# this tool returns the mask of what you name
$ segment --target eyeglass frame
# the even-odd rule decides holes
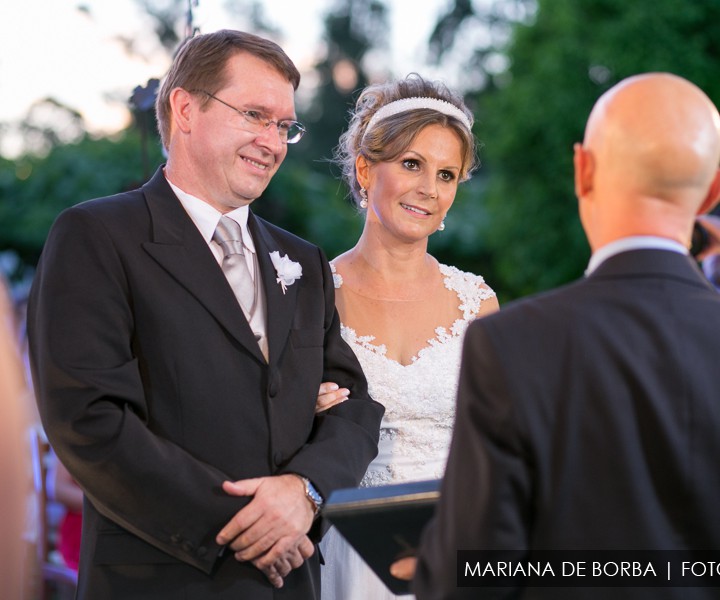
[[[201,89],[194,89],[191,93],[202,93],[231,109],[242,116],[249,125],[262,127],[262,132],[267,131],[270,126],[274,124],[276,127],[281,141],[285,144],[294,144],[300,141],[307,131],[304,125],[297,121],[288,119],[276,120],[272,120],[261,117],[259,111],[251,110],[247,111],[239,109],[226,102],[209,92]],[[288,134],[291,127],[297,128],[298,134],[290,138]],[[283,138],[283,129],[280,128],[286,123],[285,136]]]

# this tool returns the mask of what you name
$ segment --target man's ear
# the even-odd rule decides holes
[[[361,187],[367,189],[369,184],[369,164],[366,158],[362,155],[358,155],[355,162],[356,173],[356,177]]]
[[[593,190],[593,180],[595,167],[594,160],[592,153],[584,148],[581,143],[575,143],[573,147],[574,151],[573,161],[574,167],[574,173],[575,193],[578,199],[585,197]]]
[[[712,182],[705,199],[698,210],[696,214],[705,214],[709,212],[717,205],[720,200],[720,169],[718,169]]]
[[[172,120],[177,128],[184,133],[189,133],[192,120],[193,98],[191,94],[182,88],[178,87],[173,89],[170,94],[169,100],[172,116]]]

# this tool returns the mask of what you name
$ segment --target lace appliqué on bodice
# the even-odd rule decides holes
[[[361,486],[374,486],[398,482],[438,478],[442,476],[451,436],[461,356],[463,335],[468,325],[476,316],[482,303],[496,294],[485,285],[482,277],[461,271],[455,267],[439,265],[445,286],[457,294],[462,317],[456,320],[450,328],[439,326],[435,331],[436,335],[406,366],[386,357],[386,346],[373,344],[374,336],[358,336],[352,328],[341,325],[342,336],[356,354],[368,381],[371,396],[387,409],[381,426],[378,456],[369,467]],[[336,289],[342,286],[342,278],[331,264]]]

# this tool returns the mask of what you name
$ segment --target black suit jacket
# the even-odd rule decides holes
[[[465,343],[458,400],[457,421],[437,516],[424,534],[415,586],[419,599],[505,597],[540,598],[676,598],[713,597],[718,590],[677,588],[651,590],[594,588],[552,589],[501,590],[495,596],[479,588],[456,588],[456,550],[655,550],[720,549],[720,383],[717,366],[720,355],[720,296],[706,281],[691,258],[663,250],[636,250],[609,258],[589,277],[558,290],[518,302],[469,326]]]
[[[365,379],[351,349],[341,340],[331,272],[320,249],[254,216],[249,218],[267,301],[269,359],[266,363],[230,287],[205,241],[159,171],[142,189],[77,205],[59,216],[48,237],[31,292],[28,327],[38,406],[51,444],[86,493],[80,571],[79,598],[271,598],[273,592],[263,575],[249,564],[238,563],[214,543],[220,528],[249,500],[228,496],[220,489],[223,481],[293,472],[309,477],[325,497],[335,488],[357,485],[376,452],[382,407],[369,398]],[[317,555],[287,577],[285,592],[289,598],[311,598],[317,593]],[[351,389],[350,399],[317,417],[314,412],[319,384],[326,379]],[[275,250],[302,264],[302,277],[282,292],[269,256]]]

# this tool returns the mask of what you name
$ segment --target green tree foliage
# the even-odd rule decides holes
[[[51,224],[62,209],[91,198],[108,195],[136,187],[143,182],[143,166],[141,158],[141,139],[135,131],[129,130],[116,139],[93,139],[86,135],[77,143],[54,146],[46,156],[27,156],[13,161],[0,159],[0,250],[13,249],[26,265],[34,265],[38,258]],[[161,162],[159,146],[153,145],[150,151],[155,165]]]
[[[578,220],[573,188],[572,143],[582,140],[584,124],[592,105],[601,94],[624,77],[643,72],[666,71],[686,77],[704,89],[716,104],[720,105],[720,81],[716,76],[720,52],[720,4],[715,0],[632,0],[539,0],[535,21],[527,25],[517,25],[507,52],[511,67],[495,79],[498,85],[479,95],[477,115],[484,142],[484,158],[488,187],[483,200],[489,212],[484,237],[493,256],[492,283],[508,299],[562,284],[582,274],[590,253]]]

